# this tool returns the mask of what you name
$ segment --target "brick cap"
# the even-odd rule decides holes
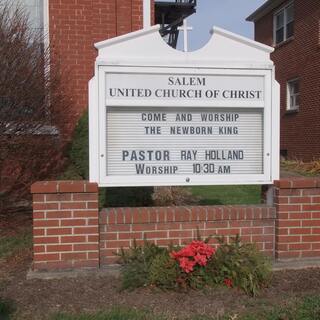
[[[309,188],[320,188],[320,178],[318,177],[291,177],[293,178],[288,178],[275,181],[274,183],[275,187],[283,189],[288,189]]]
[[[87,181],[83,180],[84,181],[78,180],[80,181],[43,181],[35,182],[31,187],[31,194],[38,194],[59,193],[98,193],[98,187],[97,183],[91,183]]]

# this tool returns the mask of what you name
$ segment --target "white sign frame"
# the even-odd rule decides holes
[[[279,87],[274,78],[274,67],[268,55],[266,61],[247,62],[239,61],[216,61],[203,65],[203,58],[201,61],[181,64],[176,61],[164,63],[150,60],[143,63],[133,53],[133,59],[125,58],[125,64],[120,61],[114,62],[112,48],[109,48],[110,58],[102,60],[100,54],[96,61],[95,77],[90,81],[89,88],[90,166],[90,182],[96,182],[102,187],[137,186],[158,186],[177,185],[181,186],[202,185],[266,184],[272,184],[274,180],[279,179]],[[108,142],[106,135],[106,115],[108,107],[135,106],[141,107],[145,106],[155,108],[172,106],[172,102],[158,99],[148,100],[134,98],[128,105],[128,101],[118,100],[113,99],[111,103],[106,102],[106,77],[107,73],[144,74],[157,74],[209,76],[216,75],[253,76],[264,77],[264,102],[262,103],[256,101],[251,104],[243,101],[233,101],[232,105],[219,101],[213,105],[207,101],[202,103],[197,100],[196,107],[221,107],[228,109],[240,107],[253,108],[264,108],[264,138],[263,150],[264,170],[263,174],[193,175],[138,176],[107,176],[106,171],[106,146]],[[242,41],[246,40],[249,45],[261,46],[261,50],[272,52],[272,48],[261,45],[247,39],[231,34],[232,37]],[[97,45],[103,55],[108,46],[112,46],[117,39],[112,39]],[[174,107],[181,108],[195,107],[194,101],[189,101],[176,102]],[[220,29],[215,29],[219,35],[229,36],[228,41],[230,41],[230,33]],[[166,48],[169,57],[174,56],[173,51],[170,47]],[[135,42],[128,34],[128,42]],[[162,40],[157,34],[157,41]],[[114,52],[116,59],[120,58]],[[144,33],[149,34],[150,30]],[[153,26],[151,30],[156,30]]]

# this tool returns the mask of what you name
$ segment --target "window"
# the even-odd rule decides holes
[[[44,3],[48,0],[18,0],[14,2],[10,0],[4,0],[4,3],[7,3],[10,7],[11,10],[15,10],[17,6],[18,6],[25,10],[25,11],[28,15],[30,24],[30,29],[36,31],[41,31],[39,32],[43,34],[44,30]]]
[[[287,86],[287,110],[297,110],[299,109],[300,99],[300,88],[299,79],[296,79],[288,81]]]
[[[284,7],[280,10],[274,15],[274,44],[278,44],[292,37],[294,33],[294,5],[295,4],[291,3],[290,4]]]
[[[44,25],[44,15],[43,0],[22,0],[21,3],[23,7],[25,7],[26,10],[29,16],[30,24],[31,29],[35,30],[39,30],[42,34],[43,33]]]

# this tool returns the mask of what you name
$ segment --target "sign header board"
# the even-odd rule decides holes
[[[188,53],[174,51],[165,44],[158,34],[158,26],[146,30],[97,44],[100,53],[97,59],[95,77],[91,80],[89,88],[90,94],[89,112],[90,118],[90,180],[96,182],[101,186],[133,186],[235,184],[270,184],[279,176],[279,88],[274,79],[274,68],[269,56],[272,49],[216,28],[210,43],[200,51]],[[229,52],[233,47],[238,46],[237,54],[221,61],[215,55],[220,44]],[[145,43],[144,61],[141,52],[134,51]],[[249,56],[256,58],[250,62],[242,59]],[[121,57],[124,52],[129,52],[128,56]]]

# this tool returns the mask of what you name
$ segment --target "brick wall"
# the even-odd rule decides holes
[[[32,186],[33,202],[34,262],[33,267],[35,271],[106,267],[117,260],[116,253],[133,245],[135,239],[139,244],[146,239],[164,247],[170,244],[184,245],[196,238],[198,229],[202,237],[215,236],[224,236],[228,242],[232,236],[239,234],[244,242],[254,242],[266,254],[279,260],[320,258],[320,178],[291,178],[274,182],[274,206],[259,205],[253,206],[200,206],[178,207],[120,208],[103,209],[99,214],[98,205],[98,185],[83,181],[37,182]],[[216,244],[214,237],[211,243]]]
[[[181,245],[189,243],[197,237],[197,228],[203,238],[212,235],[225,236],[227,241],[231,237],[239,234],[244,242],[256,242],[258,247],[268,255],[273,256],[274,250],[274,224],[275,212],[273,207],[261,206],[202,206],[200,207],[176,207],[142,208],[116,208],[103,210],[100,214],[100,260],[101,266],[106,266],[115,262],[118,258],[113,254],[120,251],[120,247],[127,248],[133,244],[134,238],[139,243],[146,239],[155,243],[159,246],[173,244]],[[210,243],[215,243],[214,239]]]
[[[49,0],[49,28],[53,57],[60,60],[61,69],[64,70],[65,74],[63,85],[68,87],[70,94],[73,99],[73,109],[70,113],[69,125],[65,129],[68,135],[71,133],[78,118],[87,109],[88,103],[88,82],[93,75],[96,52],[93,43],[138,30],[142,28],[142,0],[73,0]]]
[[[275,204],[277,213],[276,226],[276,259],[292,259],[320,257],[320,179],[311,179],[294,179],[282,180],[275,183]]]
[[[37,271],[42,270],[53,270],[83,268],[97,268],[99,265],[99,239],[98,216],[98,189],[96,184],[79,181],[70,182],[64,181],[52,181],[50,182],[38,182],[32,185],[31,192],[33,195],[33,231],[34,243],[33,247],[34,255],[33,269]]]
[[[288,150],[288,155],[291,159],[298,158],[305,161],[309,161],[320,157],[320,115],[319,111],[320,89],[320,44],[319,40],[320,28],[319,22],[320,18],[320,11],[319,0],[294,0],[295,21],[294,30],[294,38],[275,47],[275,51],[271,56],[276,68],[276,78],[281,86],[281,150]],[[269,45],[273,46],[273,15],[278,8],[269,13],[255,23],[255,40]],[[300,85],[301,99],[299,112],[289,114],[286,110],[286,103],[287,96],[286,89],[287,81],[299,77],[300,79]]]

